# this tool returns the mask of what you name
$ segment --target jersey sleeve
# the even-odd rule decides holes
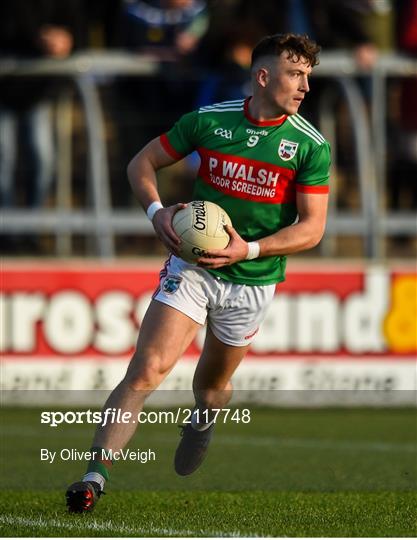
[[[169,131],[160,136],[160,141],[166,152],[174,158],[178,160],[193,152],[197,146],[198,130],[197,111],[193,111],[182,116]]]
[[[296,189],[298,192],[309,193],[329,193],[329,172],[331,160],[330,157],[330,145],[326,142],[317,147],[310,155],[308,155],[304,165],[300,169],[297,175],[296,184]]]

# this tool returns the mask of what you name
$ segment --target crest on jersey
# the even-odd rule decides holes
[[[295,155],[297,151],[298,147],[298,143],[284,139],[281,139],[280,144],[278,150],[278,154],[281,159],[285,161],[292,159]]]
[[[182,278],[178,276],[172,275],[168,275],[165,279],[162,286],[163,291],[167,294],[174,294],[178,289],[182,280]]]

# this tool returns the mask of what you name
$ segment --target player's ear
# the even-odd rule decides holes
[[[266,87],[269,81],[269,72],[267,68],[263,67],[259,68],[256,72],[256,80],[258,84],[264,88]]]

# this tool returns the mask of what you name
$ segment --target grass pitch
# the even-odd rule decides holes
[[[40,409],[2,409],[1,431],[0,532],[3,536],[115,536],[126,537],[149,536],[342,536],[417,536],[416,411],[411,409],[369,409],[297,410],[253,409],[250,424],[218,423],[206,463],[189,478],[178,478],[173,471],[172,458],[179,439],[175,425],[144,425],[129,446],[131,449],[154,450],[158,458],[152,463],[120,462],[114,467],[111,480],[106,487],[107,495],[102,497],[93,514],[71,516],[65,511],[64,492],[68,484],[80,478],[85,468],[85,462],[55,460],[52,464],[40,461],[40,448],[58,451],[63,448],[88,449],[94,427],[86,425],[70,425],[53,428],[40,425]]]

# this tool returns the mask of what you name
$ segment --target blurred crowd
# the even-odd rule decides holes
[[[129,160],[148,140],[168,129],[181,114],[196,107],[227,99],[236,99],[250,94],[249,69],[251,50],[262,36],[279,32],[306,33],[320,44],[324,52],[347,49],[353,56],[361,75],[358,81],[366,103],[370,100],[371,71],[381,53],[396,52],[416,57],[417,53],[417,0],[222,0],[4,0],[0,5],[0,61],[12,58],[21,60],[45,58],[62,59],[80,51],[105,51],[122,50],[141,55],[154,56],[163,66],[157,76],[144,79],[124,76],[112,77],[101,81],[100,90],[106,118],[106,136],[110,158],[112,205],[125,208],[134,204],[125,179],[125,169]],[[54,117],[57,98],[64,87],[72,84],[67,78],[22,77],[1,76],[0,91],[0,207],[37,209],[54,205],[54,188],[56,184],[56,138]],[[389,209],[413,211],[417,208],[417,78],[389,79],[387,129],[389,140],[387,161],[386,204]],[[192,155],[185,163],[173,168],[162,188],[165,204],[188,199],[196,160]],[[37,235],[29,234],[19,238],[4,234],[0,236],[3,251],[9,253],[39,253],[45,250]],[[74,159],[74,206],[85,197],[85,171],[81,166],[83,159]],[[308,106],[300,112],[314,122],[319,96],[328,82],[315,79]],[[74,151],[83,157],[87,147],[77,126],[83,122],[76,116],[74,123]],[[340,207],[351,205],[349,190],[340,189]],[[345,115],[342,103],[337,112],[342,119]]]

